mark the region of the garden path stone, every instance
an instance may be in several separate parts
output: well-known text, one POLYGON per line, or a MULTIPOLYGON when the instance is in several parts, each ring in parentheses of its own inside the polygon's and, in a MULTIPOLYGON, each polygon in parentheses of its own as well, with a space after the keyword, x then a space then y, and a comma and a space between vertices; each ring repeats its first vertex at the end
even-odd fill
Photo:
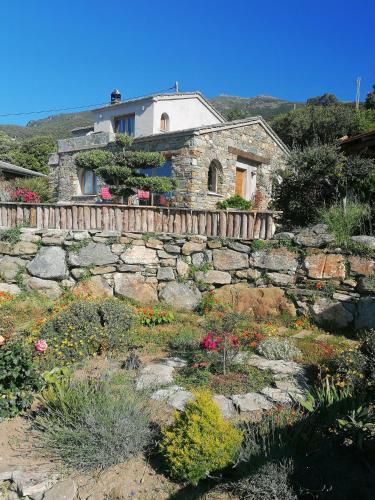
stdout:
POLYGON ((272 402, 278 404, 287 404, 292 402, 292 400, 288 393, 284 390, 278 388, 266 387, 260 391, 259 392, 268 399, 272 402))
POLYGON ((179 357, 165 357, 167 358, 162 358, 162 360, 161 361, 168 366, 171 366, 175 368, 181 368, 186 366, 187 365, 187 361, 179 357))
POLYGON ((39 278, 50 279, 62 279, 67 276, 68 270, 65 259, 65 252, 62 248, 55 246, 48 247, 42 247, 38 253, 31 262, 27 265, 27 269, 30 274, 39 278))
POLYGON ((43 493, 47 490, 51 488, 58 480, 59 476, 55 474, 51 474, 47 472, 33 472, 19 471, 18 473, 14 473, 12 479, 16 486, 18 492, 23 496, 28 496, 32 498, 36 497, 43 493))
POLYGON ((293 361, 275 360, 270 360, 260 356, 256 355, 252 355, 247 361, 248 365, 252 366, 261 370, 270 370, 273 374, 292 375, 304 375, 304 367, 293 361))
POLYGON ((180 386, 173 385, 173 386, 164 389, 160 389, 156 391, 152 394, 151 399, 159 401, 167 401, 168 404, 173 407, 180 411, 184 409, 187 402, 195 399, 194 395, 189 391, 180 386))
POLYGON ((152 363, 153 364, 146 365, 141 371, 139 376, 136 381, 136 389, 139 390, 145 389, 153 387, 160 385, 165 385, 169 384, 173 382, 173 376, 174 368, 170 366, 164 364, 152 363))
POLYGON ((305 379, 300 377, 286 378, 275 379, 275 384, 276 388, 281 390, 287 393, 293 397, 303 397, 307 388, 307 384, 305 379))
POLYGON ((77 493, 77 486, 75 482, 71 479, 66 479, 59 482, 50 489, 44 494, 43 500, 73 500, 77 493))
POLYGON ((218 406, 221 412, 223 418, 230 418, 236 415, 237 414, 233 401, 223 395, 216 394, 214 395, 213 395, 212 399, 218 406))
POLYGON ((239 410, 241 412, 251 412, 255 411, 268 410, 272 409, 273 405, 268 400, 265 396, 257 393, 248 393, 244 394, 230 396, 234 404, 239 410))

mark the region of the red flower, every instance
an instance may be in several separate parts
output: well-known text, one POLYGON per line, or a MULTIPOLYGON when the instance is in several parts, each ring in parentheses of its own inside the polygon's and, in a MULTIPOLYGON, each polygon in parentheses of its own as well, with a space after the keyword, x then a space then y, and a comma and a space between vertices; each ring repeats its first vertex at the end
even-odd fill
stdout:
POLYGON ((322 287, 322 286, 321 282, 317 282, 315 286, 317 290, 318 289, 321 289, 322 287))
POLYGON ((250 347, 255 348, 257 344, 254 340, 253 342, 250 343, 250 347))
POLYGON ((263 338, 263 334, 259 333, 255 333, 254 336, 257 341, 262 340, 263 338))

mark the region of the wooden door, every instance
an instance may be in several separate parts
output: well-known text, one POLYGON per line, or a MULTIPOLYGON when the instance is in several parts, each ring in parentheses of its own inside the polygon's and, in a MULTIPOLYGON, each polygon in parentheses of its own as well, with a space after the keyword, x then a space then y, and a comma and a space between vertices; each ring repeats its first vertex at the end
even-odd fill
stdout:
POLYGON ((236 175, 235 190, 235 194, 240 196, 243 197, 244 195, 245 177, 246 171, 244 170, 236 169, 236 175))

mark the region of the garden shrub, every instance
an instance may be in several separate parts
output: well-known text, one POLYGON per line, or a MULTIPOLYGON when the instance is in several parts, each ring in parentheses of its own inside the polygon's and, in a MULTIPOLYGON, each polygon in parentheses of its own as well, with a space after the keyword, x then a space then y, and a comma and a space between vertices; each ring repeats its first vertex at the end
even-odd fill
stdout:
POLYGON ((369 216, 369 208, 365 205, 351 201, 345 204, 339 203, 320 211, 320 216, 322 220, 327 226, 329 232, 333 234, 338 245, 345 245, 350 241, 350 237, 356 234, 364 234, 365 222, 369 216))
POLYGON ((36 177, 32 178, 28 178, 20 179, 15 180, 15 185, 16 189, 24 189, 28 191, 35 192, 39 198, 42 203, 49 203, 53 201, 53 199, 49 183, 47 178, 36 177))
POLYGON ((246 200, 242 197, 239 195, 235 195, 223 201, 218 202, 216 205, 218 209, 222 209, 224 210, 229 208, 241 210, 245 211, 250 210, 252 205, 250 201, 246 200))
POLYGON ((40 398, 41 408, 34 425, 40 432, 40 444, 42 448, 57 459, 61 460, 69 467, 84 470, 104 469, 121 462, 143 451, 150 444, 153 434, 150 425, 150 411, 147 396, 129 387, 116 387, 109 378, 97 380, 84 380, 65 383, 61 381, 50 385, 40 398))
POLYGON ((167 428, 162 431, 162 440, 160 444, 160 449, 172 476, 177 479, 188 481, 193 484, 197 484, 199 480, 204 478, 211 472, 220 470, 234 461, 242 440, 242 433, 230 423, 223 420, 218 407, 212 400, 208 391, 196 392, 196 400, 188 402, 184 411, 175 415, 174 422, 167 428))
POLYGON ((271 337, 262 340, 257 344, 256 349, 257 354, 261 355, 268 359, 279 360, 292 360, 303 353, 296 347, 287 339, 280 339, 271 337))
POLYGON ((194 350, 198 347, 198 342, 193 333, 186 330, 182 330, 177 333, 169 342, 169 348, 176 352, 182 353, 194 350))
POLYGON ((31 404, 33 396, 33 392, 39 390, 42 384, 41 380, 33 364, 31 351, 22 342, 11 340, 0 346, 0 419, 15 416, 21 411, 27 409, 31 404))
POLYGON ((290 483, 289 479, 293 472, 294 468, 292 460, 284 460, 280 462, 270 462, 262 466, 256 473, 251 475, 232 484, 230 488, 239 498, 249 500, 297 500, 297 496, 294 492, 290 483))
POLYGON ((56 316, 42 326, 39 334, 40 338, 47 341, 48 348, 46 353, 47 357, 57 357, 64 363, 74 362, 88 355, 99 354, 104 351, 110 351, 127 347, 129 343, 128 333, 134 316, 133 309, 120 300, 116 299, 101 299, 103 300, 87 301, 81 300, 71 303, 56 316))

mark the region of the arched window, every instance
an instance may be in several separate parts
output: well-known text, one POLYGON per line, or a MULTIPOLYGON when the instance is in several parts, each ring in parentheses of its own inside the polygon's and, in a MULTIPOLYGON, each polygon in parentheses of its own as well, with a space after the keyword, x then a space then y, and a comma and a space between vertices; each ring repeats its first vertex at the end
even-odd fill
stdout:
POLYGON ((212 160, 209 166, 208 173, 208 178, 207 183, 208 191, 211 192, 218 193, 221 180, 221 174, 222 170, 221 167, 220 162, 216 160, 212 160))
POLYGON ((169 129, 169 118, 168 114, 164 113, 161 115, 160 124, 160 130, 163 132, 167 132, 169 129))

